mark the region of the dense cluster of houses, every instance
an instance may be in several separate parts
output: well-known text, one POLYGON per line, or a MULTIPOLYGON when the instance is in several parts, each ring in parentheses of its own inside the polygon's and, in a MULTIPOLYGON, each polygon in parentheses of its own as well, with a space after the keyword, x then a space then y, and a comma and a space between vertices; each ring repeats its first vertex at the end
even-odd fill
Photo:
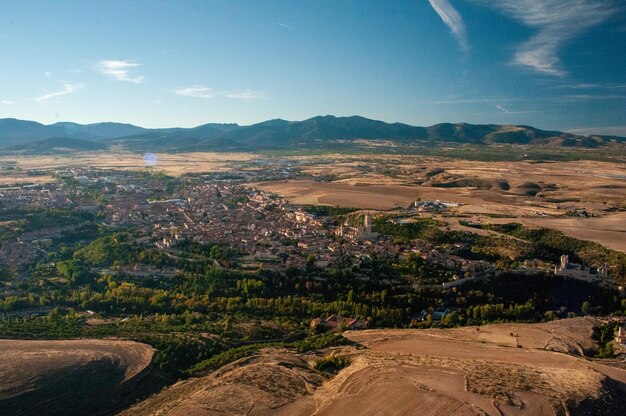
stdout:
POLYGON ((21 185, 23 186, 0 187, 0 208, 5 209, 20 209, 32 207, 49 208, 68 208, 72 206, 72 202, 68 197, 67 192, 59 187, 57 183, 50 183, 21 185))
POLYGON ((111 226, 137 226, 147 231, 151 244, 162 250, 174 250, 180 241, 191 241, 227 245, 243 254, 238 260, 243 266, 258 267, 261 263, 265 269, 300 267, 313 255, 317 267, 338 267, 347 258, 352 259, 352 263, 343 267, 358 265, 361 259, 374 253, 394 252, 386 241, 375 242, 375 234, 371 232, 371 219, 367 216, 365 225, 357 235, 347 234, 338 239, 333 232, 333 227, 327 218, 316 216, 289 205, 285 199, 274 194, 226 182, 211 182, 188 186, 182 191, 178 190, 180 198, 164 194, 162 198, 155 199, 155 193, 138 187, 134 192, 119 192, 109 199, 105 207, 105 222, 111 226))

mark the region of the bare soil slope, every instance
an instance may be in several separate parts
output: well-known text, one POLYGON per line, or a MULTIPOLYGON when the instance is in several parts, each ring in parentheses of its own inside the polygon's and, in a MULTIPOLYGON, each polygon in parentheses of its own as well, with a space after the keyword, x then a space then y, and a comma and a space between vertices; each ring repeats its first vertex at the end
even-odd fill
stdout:
POLYGON ((591 337, 594 319, 575 318, 543 324, 505 324, 444 330, 381 330, 349 331, 344 334, 367 348, 342 347, 333 349, 335 354, 348 356, 352 363, 331 379, 323 377, 310 366, 319 356, 297 354, 283 350, 267 350, 254 357, 242 359, 204 377, 181 382, 125 412, 129 416, 154 415, 297 415, 349 416, 356 415, 517 415, 580 415, 587 414, 620 415, 626 410, 626 371, 580 357, 583 351, 597 347, 591 337))
POLYGON ((0 415, 51 415, 55 414, 70 415, 97 414, 105 413, 125 402, 125 399, 131 396, 141 380, 146 376, 154 351, 152 347, 137 342, 116 340, 77 340, 55 341, 25 340, 0 340, 0 415))
POLYGON ((324 382, 324 376, 313 370, 303 358, 283 350, 266 350, 259 355, 238 360, 207 376, 180 382, 165 391, 126 411, 121 415, 130 416, 160 414, 183 416, 206 415, 283 415, 311 414, 315 409, 315 403, 310 396, 324 382))

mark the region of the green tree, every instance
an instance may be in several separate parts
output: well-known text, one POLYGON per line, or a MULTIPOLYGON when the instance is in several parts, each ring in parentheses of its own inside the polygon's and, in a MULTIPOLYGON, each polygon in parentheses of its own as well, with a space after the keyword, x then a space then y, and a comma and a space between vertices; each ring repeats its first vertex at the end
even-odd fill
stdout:
POLYGON ((583 315, 587 315, 589 314, 590 304, 588 301, 584 301, 581 306, 581 312, 583 315))

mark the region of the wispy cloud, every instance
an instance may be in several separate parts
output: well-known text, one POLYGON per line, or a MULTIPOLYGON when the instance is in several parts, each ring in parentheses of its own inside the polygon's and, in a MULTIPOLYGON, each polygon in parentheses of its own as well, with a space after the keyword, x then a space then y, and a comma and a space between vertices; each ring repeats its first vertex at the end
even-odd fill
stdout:
POLYGON ((204 98, 213 98, 216 94, 212 88, 207 87, 200 85, 191 85, 193 86, 183 87, 172 91, 176 94, 189 97, 204 98))
POLYGON ((430 4, 443 21, 448 27, 458 42, 460 47, 464 51, 468 51, 470 48, 467 38, 466 27, 464 22, 461 16, 455 8, 446 0, 429 0, 430 4))
POLYGON ((432 102, 432 103, 437 104, 464 104, 487 103, 492 103, 505 101, 509 101, 508 99, 500 97, 501 98, 455 98, 443 99, 432 102))
POLYGON ((44 77, 48 78, 52 78, 52 72, 50 71, 45 71, 44 73, 44 77))
POLYGON ((510 113, 510 111, 506 108, 501 105, 497 104, 496 103, 495 107, 504 113, 510 113))
POLYGON ((16 103, 14 101, 6 100, 2 100, 1 102, 0 100, 0 104, 7 105, 11 105, 16 103))
POLYGON ((537 33, 528 40, 520 45, 514 57, 513 62, 544 74, 555 76, 566 76, 566 71, 561 68, 558 52, 564 43, 576 37, 582 32, 603 22, 619 11, 612 0, 476 0, 507 15, 529 27, 537 29, 537 33))
POLYGON ((223 97, 231 99, 236 99, 244 101, 250 101, 265 98, 264 93, 252 90, 230 91, 223 92, 217 91, 212 88, 201 85, 194 85, 183 87, 171 91, 176 94, 183 96, 207 99, 217 97, 223 97))
POLYGON ((62 90, 46 94, 35 98, 34 100, 39 103, 44 103, 50 99, 62 96, 71 94, 85 87, 83 84, 74 84, 64 83, 62 90))
POLYGON ((603 100, 622 99, 626 100, 626 95, 612 94, 568 94, 561 96, 566 99, 579 100, 603 100))
POLYGON ((262 92, 250 90, 244 90, 242 91, 228 92, 223 95, 228 98, 241 100, 246 101, 251 101, 264 98, 264 94, 262 92))
POLYGON ((140 64, 132 61, 120 60, 103 60, 98 62, 98 71, 102 74, 112 79, 119 81, 129 82, 137 84, 142 83, 144 78, 142 75, 132 75, 132 70, 140 66, 140 64))
POLYGON ((556 85, 551 89, 558 89, 581 90, 598 90, 615 91, 617 92, 622 90, 626 91, 626 84, 621 84, 589 83, 568 83, 566 84, 556 85))
POLYGON ((278 22, 277 24, 282 27, 285 28, 292 30, 296 29, 295 28, 289 25, 282 23, 278 22))

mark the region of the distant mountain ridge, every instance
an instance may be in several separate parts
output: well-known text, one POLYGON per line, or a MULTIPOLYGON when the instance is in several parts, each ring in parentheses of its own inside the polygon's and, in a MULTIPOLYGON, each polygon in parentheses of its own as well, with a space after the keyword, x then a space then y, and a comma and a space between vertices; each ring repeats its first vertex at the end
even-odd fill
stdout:
MULTIPOLYGON (((614 143, 626 143, 626 138, 600 135, 583 136, 563 132, 542 130, 529 126, 497 125, 493 124, 479 125, 464 123, 442 123, 427 127, 413 126, 401 123, 388 123, 359 116, 339 117, 328 115, 315 117, 302 121, 270 120, 247 126, 232 124, 209 123, 192 128, 176 128, 148 129, 128 124, 109 122, 83 125, 77 123, 63 122, 47 125, 31 121, 12 119, 0 119, 0 148, 9 148, 47 139, 58 138, 75 139, 108 145, 116 145, 132 151, 181 151, 226 150, 239 151, 261 149, 289 149, 335 147, 353 143, 357 140, 384 140, 399 144, 426 143, 445 143, 482 145, 503 144, 529 144, 559 146, 590 147, 605 146, 614 143)), ((31 148, 43 150, 47 143, 43 142, 31 148)), ((89 146, 84 144, 75 146, 86 150, 89 146)))

